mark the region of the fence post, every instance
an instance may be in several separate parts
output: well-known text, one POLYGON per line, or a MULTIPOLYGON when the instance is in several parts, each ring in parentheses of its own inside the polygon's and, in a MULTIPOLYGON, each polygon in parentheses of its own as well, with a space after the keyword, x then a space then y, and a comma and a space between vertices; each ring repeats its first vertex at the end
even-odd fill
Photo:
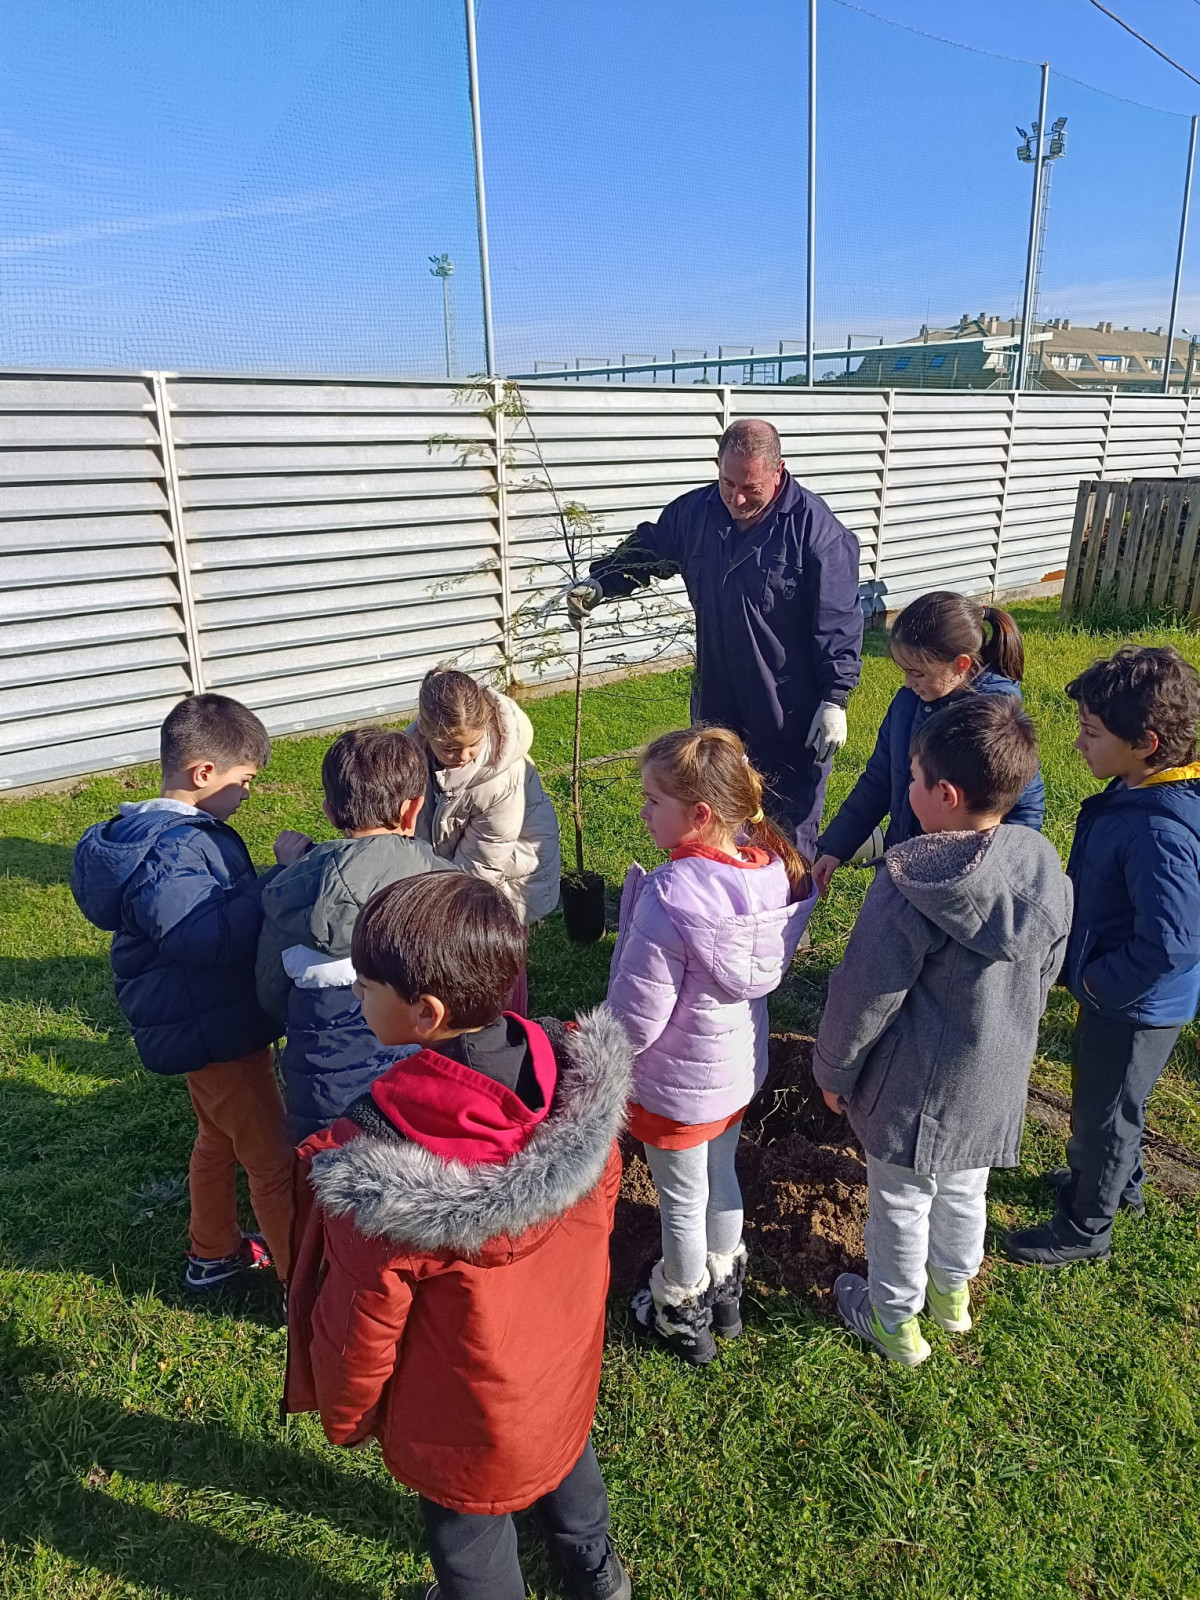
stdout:
POLYGON ((722 385, 720 391, 721 396, 722 414, 721 430, 722 434, 728 429, 731 421, 731 385, 722 385))
POLYGON ((1111 435, 1116 396, 1115 390, 1110 390, 1105 418, 1101 458, 1098 475, 1101 480, 1107 477, 1111 435))
POLYGON ((187 539, 184 526, 166 372, 148 373, 152 384, 156 421, 163 460, 168 522, 171 529, 177 581, 179 588, 189 669, 193 693, 200 694, 205 691, 204 671, 194 604, 187 539))
POLYGON ((1184 460, 1187 450, 1190 423, 1191 393, 1183 394, 1184 405, 1181 423, 1180 445, 1177 469, 1177 476, 1182 477, 1184 473, 1185 464, 1184 460))
POLYGON ((510 683, 514 678, 514 642, 511 636, 512 618, 509 525, 508 520, 506 438, 504 407, 504 382, 498 379, 492 383, 498 546, 501 622, 501 651, 505 671, 510 683))
POLYGON ((1020 390, 1012 390, 1010 397, 1010 409, 1007 440, 1002 471, 1001 493, 993 567, 992 598, 1000 592, 1001 579, 1001 562, 1009 493, 1013 453, 1019 410, 1020 390))
POLYGON ((883 566, 883 551, 888 502, 893 416, 896 392, 893 388, 885 392, 883 455, 873 574, 873 590, 872 603, 882 598, 883 566))

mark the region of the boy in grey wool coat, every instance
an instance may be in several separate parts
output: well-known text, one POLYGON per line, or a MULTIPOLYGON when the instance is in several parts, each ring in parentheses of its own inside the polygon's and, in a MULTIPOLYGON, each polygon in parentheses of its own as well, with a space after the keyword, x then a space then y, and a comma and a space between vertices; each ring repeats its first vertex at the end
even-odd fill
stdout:
POLYGON ((814 1075, 832 1109, 846 1112, 867 1154, 869 1209, 866 1237, 869 1279, 843 1273, 834 1286, 839 1310, 848 1327, 891 1359, 915 1366, 931 1354, 916 1317, 926 1305, 934 1322, 948 1332, 970 1329, 969 1285, 982 1263, 989 1169, 1018 1164, 1026 1090, 1041 1014, 1062 961, 1071 919, 1071 889, 1054 847, 1034 830, 1001 822, 1038 767, 1036 732, 1028 717, 1007 697, 969 696, 930 717, 913 738, 910 801, 924 833, 889 849, 864 904, 841 965, 833 973, 814 1053, 814 1075))

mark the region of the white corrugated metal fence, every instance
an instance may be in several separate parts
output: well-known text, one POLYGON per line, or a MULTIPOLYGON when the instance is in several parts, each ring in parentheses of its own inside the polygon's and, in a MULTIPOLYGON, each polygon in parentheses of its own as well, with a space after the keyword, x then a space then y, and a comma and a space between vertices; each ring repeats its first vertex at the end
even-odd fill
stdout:
MULTIPOLYGON (((523 680, 564 670, 562 612, 539 625, 536 608, 564 578, 549 472, 560 502, 586 508, 585 542, 607 547, 686 489, 712 479, 720 431, 736 416, 766 416, 779 427, 792 473, 823 497, 859 536, 867 604, 895 606, 933 585, 987 593, 1036 583, 1065 565, 1077 486, 1081 477, 1190 473, 1200 468, 1200 407, 1185 397, 651 386, 526 385, 517 415, 497 385, 468 390, 434 383, 137 375, 0 375, 0 788, 29 785, 154 757, 160 720, 182 694, 205 687, 251 704, 274 733, 404 713, 429 665, 450 659, 480 673, 504 667, 523 680)), ((602 610, 589 638, 588 664, 596 669, 679 649, 678 584, 666 594, 602 610)))

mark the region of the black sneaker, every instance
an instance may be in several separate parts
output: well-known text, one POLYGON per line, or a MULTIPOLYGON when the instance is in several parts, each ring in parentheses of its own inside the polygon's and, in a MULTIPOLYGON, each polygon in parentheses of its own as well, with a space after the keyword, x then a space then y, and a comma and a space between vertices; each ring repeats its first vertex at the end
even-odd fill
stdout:
POLYGON ((201 1258, 192 1253, 188 1254, 184 1280, 186 1288, 194 1292, 208 1292, 219 1287, 245 1272, 271 1268, 273 1262, 264 1240, 260 1234, 244 1235, 241 1248, 232 1255, 221 1258, 201 1258))
POLYGON ((600 1567, 591 1571, 578 1568, 564 1568, 562 1574, 567 1587, 576 1600, 632 1600, 632 1583, 616 1552, 610 1544, 605 1560, 600 1567))
POLYGON ((1038 1227, 1014 1231, 1007 1234, 1003 1242, 1004 1253, 1012 1260, 1022 1265, 1037 1265, 1047 1268, 1057 1268, 1081 1262, 1109 1259, 1111 1252, 1108 1243, 1100 1247, 1065 1243, 1058 1239, 1049 1224, 1038 1227))

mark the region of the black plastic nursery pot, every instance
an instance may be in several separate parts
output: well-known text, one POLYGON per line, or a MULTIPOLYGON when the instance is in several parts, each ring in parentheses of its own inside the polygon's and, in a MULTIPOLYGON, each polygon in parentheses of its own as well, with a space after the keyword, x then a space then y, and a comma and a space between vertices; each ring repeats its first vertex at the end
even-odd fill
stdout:
POLYGON ((601 874, 593 872, 563 876, 560 884, 565 928, 570 941, 581 944, 598 942, 605 934, 605 879, 601 874))

